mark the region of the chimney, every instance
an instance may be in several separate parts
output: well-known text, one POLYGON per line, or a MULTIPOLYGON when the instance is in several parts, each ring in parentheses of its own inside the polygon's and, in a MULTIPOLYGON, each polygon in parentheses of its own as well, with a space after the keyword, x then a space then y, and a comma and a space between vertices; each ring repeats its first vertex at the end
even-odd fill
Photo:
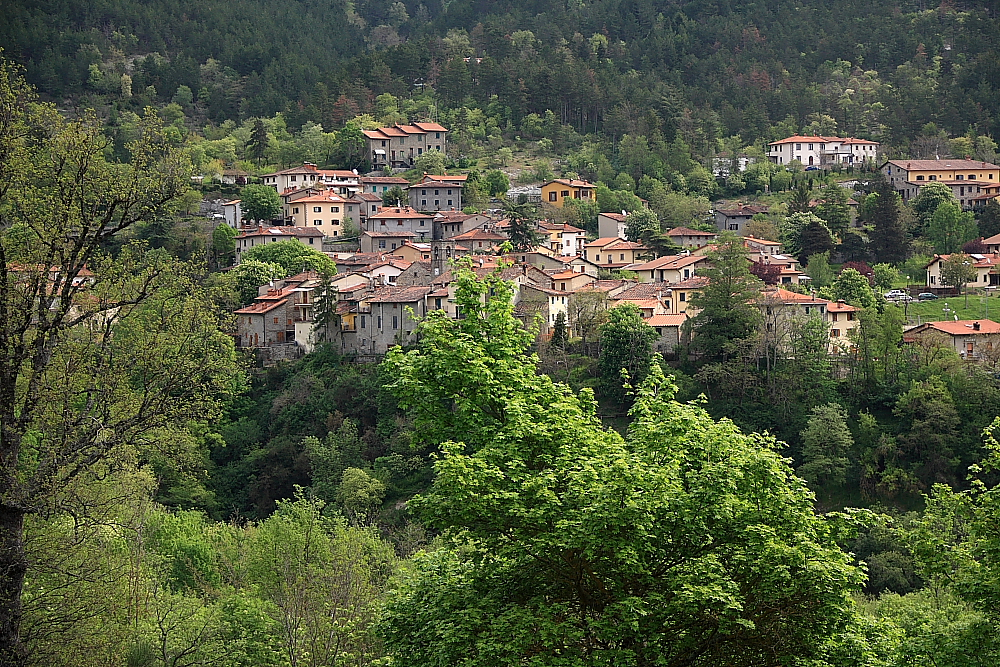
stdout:
POLYGON ((975 331, 979 331, 981 328, 980 322, 979 321, 975 321, 973 324, 973 328, 975 331))

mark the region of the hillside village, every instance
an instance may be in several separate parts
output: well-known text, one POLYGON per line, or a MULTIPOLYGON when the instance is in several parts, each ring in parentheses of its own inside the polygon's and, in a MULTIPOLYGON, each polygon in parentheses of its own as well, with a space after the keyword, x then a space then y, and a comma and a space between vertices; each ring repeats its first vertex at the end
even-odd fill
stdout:
MULTIPOLYGON (((755 217, 768 212, 767 206, 737 202, 714 211, 701 229, 677 226, 664 232, 674 252, 667 255, 628 237, 628 213, 600 212, 597 239, 579 227, 546 219, 570 200, 595 201, 596 185, 580 179, 554 178, 535 187, 537 244, 514 250, 503 207, 463 212, 463 192, 467 174, 424 174, 414 182, 385 172, 406 170, 426 151, 446 149, 447 128, 430 122, 364 131, 372 163, 386 168, 367 176, 344 170, 322 169, 310 164, 263 175, 260 179, 279 193, 282 209, 281 223, 244 220, 238 199, 224 203, 225 221, 237 230, 235 258, 258 245, 286 240, 306 244, 329 255, 339 269, 330 286, 337 294, 335 322, 316 325, 316 302, 325 283, 311 270, 262 285, 254 302, 235 311, 239 346, 256 349, 267 363, 311 352, 319 340, 331 342, 341 354, 366 359, 378 358, 394 345, 414 344, 417 320, 436 309, 458 319, 452 267, 465 257, 479 276, 500 269, 503 277, 515 283, 515 314, 528 327, 537 324, 542 340, 550 338, 558 325, 570 336, 587 336, 584 310, 604 310, 633 303, 657 336, 654 349, 671 359, 686 332, 685 323, 700 312, 690 301, 708 281, 703 274, 720 233, 738 234, 756 274, 767 277, 757 305, 780 322, 799 315, 821 319, 829 333, 829 353, 838 355, 851 348, 850 332, 857 324, 855 305, 818 297, 798 258, 785 254, 781 242, 756 237, 747 230, 755 217), (382 198, 394 187, 404 192, 404 200, 385 206, 382 198)), ((878 167, 905 201, 913 199, 925 183, 948 184, 965 210, 1000 197, 1000 166, 969 160, 888 160, 878 167)), ((768 158, 777 165, 797 161, 810 169, 878 164, 878 143, 847 138, 796 135, 770 144, 768 158)), ((964 323, 945 328, 913 322, 913 336, 930 329, 948 332, 962 357, 981 357, 998 331, 964 323)), ((972 287, 995 286, 1000 278, 1000 235, 985 240, 990 253, 973 255, 977 265, 972 287)), ((941 280, 941 267, 949 255, 939 255, 926 268, 926 281, 919 291, 935 296, 955 291, 941 280)), ((507 198, 530 203, 528 192, 513 188, 507 198)), ((856 224, 858 202, 850 198, 852 224, 856 224)))

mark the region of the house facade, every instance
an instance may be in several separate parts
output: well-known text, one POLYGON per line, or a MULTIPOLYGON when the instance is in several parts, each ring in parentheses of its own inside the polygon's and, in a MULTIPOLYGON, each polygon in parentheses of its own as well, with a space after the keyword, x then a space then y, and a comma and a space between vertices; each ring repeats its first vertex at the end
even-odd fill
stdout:
POLYGON ((950 187, 963 208, 971 208, 975 203, 975 198, 983 195, 983 189, 1000 188, 1000 166, 982 161, 950 159, 939 159, 935 160, 888 160, 880 169, 894 189, 899 192, 904 202, 909 201, 918 195, 921 187, 931 182, 942 182, 950 187))
POLYGON ((555 179, 545 183, 540 187, 542 202, 560 209, 567 199, 574 199, 592 201, 596 201, 596 185, 586 181, 569 179, 555 179))
POLYGON ((768 143, 768 157, 771 162, 777 164, 788 164, 796 160, 804 166, 829 167, 836 165, 850 166, 877 161, 880 143, 862 139, 825 136, 806 136, 796 135, 779 141, 768 143))
POLYGON ((990 361, 995 363, 1000 353, 1000 324, 989 320, 960 320, 956 321, 927 322, 907 331, 904 335, 904 341, 913 343, 923 340, 942 341, 950 345, 961 358, 971 361, 990 361))
POLYGON ((447 129, 437 123, 420 122, 407 125, 398 124, 393 126, 364 131, 368 155, 371 161, 373 169, 387 168, 405 168, 412 167, 417 157, 431 150, 447 153, 447 129))
MULTIPOLYGON (((1000 254, 993 253, 989 254, 977 254, 968 255, 975 269, 975 278, 967 285, 974 288, 1000 285, 1000 276, 997 269, 1000 264, 1000 254)), ((926 267, 926 286, 934 288, 945 286, 941 278, 941 266, 951 255, 935 255, 926 267)))
POLYGON ((755 215, 765 213, 769 210, 767 206, 751 205, 740 205, 733 208, 720 209, 715 211, 715 220, 716 226, 719 231, 731 231, 742 237, 746 234, 746 227, 755 215))
POLYGON ((458 180, 437 180, 446 177, 430 176, 425 175, 421 181, 410 186, 408 190, 409 205, 416 210, 434 212, 462 210, 462 190, 465 184, 458 180))
POLYGON ((290 201, 285 206, 287 213, 287 221, 296 227, 312 227, 319 230, 327 237, 340 237, 343 233, 343 221, 347 211, 347 200, 331 191, 326 191, 319 194, 315 194, 290 201))

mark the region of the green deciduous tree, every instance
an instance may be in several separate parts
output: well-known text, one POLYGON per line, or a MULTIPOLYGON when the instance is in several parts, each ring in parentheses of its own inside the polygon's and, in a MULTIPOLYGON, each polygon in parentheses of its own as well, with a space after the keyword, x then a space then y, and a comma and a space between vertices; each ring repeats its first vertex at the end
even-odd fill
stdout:
POLYGON ((486 190, 490 196, 495 197, 505 196, 510 187, 510 183, 506 174, 498 169, 487 171, 484 178, 484 183, 486 190))
POLYGON ((382 194, 382 202, 384 206, 391 207, 396 207, 405 205, 408 201, 407 194, 402 188, 397 185, 390 188, 382 194))
POLYGON ((835 403, 814 407, 806 428, 802 433, 802 465, 797 468, 797 473, 814 485, 843 484, 846 477, 846 471, 849 464, 848 454, 853 444, 853 438, 847 424, 847 414, 843 407, 835 403))
POLYGON ((977 237, 978 230, 975 222, 974 215, 970 212, 963 212, 957 203, 949 202, 942 202, 932 213, 927 223, 926 232, 926 237, 935 246, 935 251, 941 254, 955 253, 960 251, 964 243, 977 237))
POLYGON ((243 305, 250 304, 258 295, 258 291, 260 287, 288 275, 283 267, 279 264, 250 259, 244 259, 241 263, 232 269, 226 276, 232 281, 243 305))
POLYGON ((415 559, 413 569, 400 579, 387 605, 382 629, 396 665, 463 664, 472 667, 527 663, 568 665, 762 665, 823 656, 827 644, 846 627, 852 614, 851 591, 863 577, 834 542, 829 524, 813 512, 808 492, 765 437, 743 434, 728 421, 714 422, 702 408, 670 401, 674 390, 655 363, 634 407, 627 440, 599 423, 591 393, 579 394, 536 373, 534 359, 523 355, 528 343, 511 314, 509 291, 480 304, 487 285, 466 295, 462 284, 458 296, 472 305, 472 322, 449 322, 443 317, 428 316, 421 351, 392 352, 387 360, 403 402, 419 421, 447 404, 441 425, 421 433, 442 449, 432 490, 410 503, 426 523, 446 536, 440 547, 415 559))
POLYGON ((854 268, 848 268, 843 270, 833 283, 832 288, 835 299, 844 301, 850 305, 863 308, 868 308, 876 304, 876 296, 867 277, 863 276, 854 268))
POLYGON ((217 268, 230 266, 234 260, 235 250, 235 240, 237 233, 235 229, 225 224, 220 224, 212 231, 212 237, 211 254, 212 264, 217 268))
MULTIPOLYGON (((973 258, 963 253, 956 252, 950 255, 941 264, 940 274, 942 283, 955 288, 964 293, 966 285, 975 279, 977 275, 973 258)), ((965 295, 966 307, 968 306, 968 296, 967 291, 965 295)))
POLYGON ((648 238, 657 234, 661 231, 659 218, 654 212, 648 209, 642 208, 628 214, 625 219, 626 225, 626 236, 630 241, 637 242, 642 242, 648 238))
POLYGON ((805 268, 806 273, 812 280, 810 284, 815 287, 820 288, 830 285, 835 280, 835 275, 829 263, 829 253, 821 253, 809 257, 805 268))
POLYGON ((641 311, 634 304, 624 304, 608 311, 608 319, 600 328, 601 353, 598 364, 602 390, 605 395, 620 404, 628 403, 628 391, 625 385, 633 387, 638 386, 650 371, 652 360, 652 345, 657 336, 655 330, 644 322, 641 311))
POLYGON ((799 256, 800 261, 806 261, 808 258, 819 254, 831 252, 835 246, 834 238, 826 224, 818 219, 812 221, 801 230, 799 240, 799 256))
POLYGON ((61 493, 119 451, 132 451, 152 430, 211 414, 218 400, 227 394, 235 372, 232 343, 218 329, 219 319, 205 294, 188 278, 188 270, 161 251, 147 253, 141 245, 126 246, 113 260, 101 252, 121 232, 153 216, 186 189, 189 176, 186 160, 166 145, 160 121, 150 114, 139 121, 138 138, 125 146, 129 164, 108 161, 112 146, 92 114, 66 121, 53 106, 39 103, 8 62, 0 60, 0 205, 6 225, 16 224, 32 242, 9 247, 5 229, 0 235, 0 427, 0 664, 22 665, 26 655, 19 635, 22 616, 22 589, 29 564, 22 535, 27 514, 54 511, 61 493))
POLYGON ((257 222, 268 222, 279 216, 281 212, 281 201, 276 190, 269 186, 257 184, 247 186, 241 191, 240 200, 240 205, 245 219, 257 222))
POLYGON ((241 258, 241 264, 246 261, 255 261, 270 264, 276 264, 284 269, 284 275, 279 277, 286 277, 307 270, 314 270, 331 276, 336 274, 336 267, 333 261, 325 254, 316 249, 296 240, 287 240, 274 243, 269 243, 256 246, 246 251, 241 258))

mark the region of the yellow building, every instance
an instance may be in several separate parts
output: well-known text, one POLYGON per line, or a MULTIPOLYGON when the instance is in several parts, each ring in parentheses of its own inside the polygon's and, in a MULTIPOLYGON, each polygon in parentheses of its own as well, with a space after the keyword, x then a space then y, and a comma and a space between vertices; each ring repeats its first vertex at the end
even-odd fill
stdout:
POLYGON ((289 210, 288 217, 294 227, 313 227, 321 231, 328 237, 336 237, 342 234, 344 217, 346 209, 346 199, 330 191, 301 198, 291 202, 286 206, 289 210))
POLYGON ((964 208, 972 207, 971 200, 983 194, 983 190, 991 186, 996 187, 1000 179, 1000 166, 977 160, 940 159, 938 160, 890 160, 883 165, 882 172, 901 196, 904 202, 916 197, 921 187, 931 182, 941 182, 949 186, 964 208))
POLYGON ((556 179, 547 182, 541 186, 541 192, 542 202, 561 209, 566 199, 580 199, 590 201, 596 201, 596 186, 586 181, 565 179, 556 179))

